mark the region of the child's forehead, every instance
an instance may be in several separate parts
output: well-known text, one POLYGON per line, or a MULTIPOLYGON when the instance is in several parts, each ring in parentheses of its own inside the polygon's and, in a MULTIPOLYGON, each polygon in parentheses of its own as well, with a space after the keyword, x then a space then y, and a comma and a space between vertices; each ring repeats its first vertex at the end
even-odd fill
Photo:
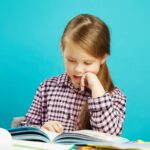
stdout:
POLYGON ((80 60, 81 58, 86 60, 90 60, 97 59, 95 57, 90 54, 84 49, 79 46, 76 45, 72 46, 74 45, 70 46, 66 46, 64 50, 64 55, 67 57, 69 57, 77 59, 79 58, 80 60))
POLYGON ((65 47, 65 51, 66 50, 71 53, 82 53, 90 55, 92 54, 89 54, 89 53, 85 48, 81 47, 81 45, 77 43, 76 44, 72 42, 68 43, 67 43, 65 47))
POLYGON ((82 48, 80 48, 82 47, 76 44, 70 43, 71 44, 66 44, 65 50, 68 50, 74 52, 72 51, 85 52, 86 54, 86 50, 82 48))
POLYGON ((71 39, 72 38, 67 38, 67 40, 65 40, 65 46, 63 50, 68 50, 70 52, 77 52, 78 50, 78 53, 89 53, 89 49, 88 51, 86 48, 83 48, 88 46, 84 43, 84 44, 80 41, 81 42, 77 42, 71 39))

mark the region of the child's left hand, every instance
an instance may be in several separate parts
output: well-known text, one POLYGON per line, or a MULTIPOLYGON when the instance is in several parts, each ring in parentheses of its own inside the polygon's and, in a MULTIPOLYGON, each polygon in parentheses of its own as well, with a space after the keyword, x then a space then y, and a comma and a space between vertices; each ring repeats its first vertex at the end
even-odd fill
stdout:
POLYGON ((99 97, 105 94, 105 91, 103 87, 96 74, 89 72, 86 73, 82 76, 80 86, 82 92, 85 88, 85 87, 89 88, 92 92, 92 97, 95 98, 99 97))

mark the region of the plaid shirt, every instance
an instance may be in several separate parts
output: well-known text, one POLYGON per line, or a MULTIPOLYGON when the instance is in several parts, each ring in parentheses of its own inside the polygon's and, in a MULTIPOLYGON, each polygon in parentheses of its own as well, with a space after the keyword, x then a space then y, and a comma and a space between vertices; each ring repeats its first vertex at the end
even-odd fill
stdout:
POLYGON ((97 98, 92 98, 90 92, 85 90, 81 92, 80 90, 74 89, 71 83, 70 79, 66 73, 59 76, 51 78, 45 81, 41 84, 37 90, 34 100, 26 116, 25 120, 20 125, 26 126, 30 126, 37 125, 42 126, 46 122, 50 120, 54 121, 59 121, 62 123, 65 132, 69 131, 78 130, 77 124, 80 112, 83 105, 85 101, 88 101, 88 106, 90 114, 90 121, 92 129, 95 130, 116 135, 120 134, 122 130, 122 127, 125 115, 126 98, 122 92, 116 87, 111 94, 107 92, 102 96, 97 98))

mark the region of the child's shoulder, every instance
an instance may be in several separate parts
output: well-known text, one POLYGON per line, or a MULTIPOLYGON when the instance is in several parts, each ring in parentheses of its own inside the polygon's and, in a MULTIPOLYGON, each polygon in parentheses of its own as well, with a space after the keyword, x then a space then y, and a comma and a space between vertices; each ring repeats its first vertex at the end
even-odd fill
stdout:
POLYGON ((55 76, 51 77, 46 80, 43 81, 40 85, 41 87, 45 86, 44 87, 52 86, 61 85, 68 81, 68 77, 66 73, 64 73, 58 76, 55 76))

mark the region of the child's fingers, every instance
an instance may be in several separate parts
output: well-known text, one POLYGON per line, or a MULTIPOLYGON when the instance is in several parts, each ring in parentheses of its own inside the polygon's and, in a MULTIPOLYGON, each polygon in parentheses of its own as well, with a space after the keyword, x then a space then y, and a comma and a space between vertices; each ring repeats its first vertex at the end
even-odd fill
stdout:
POLYGON ((40 128, 45 129, 49 131, 59 132, 63 132, 63 128, 60 122, 54 121, 51 121, 47 122, 40 128))
POLYGON ((85 75, 83 75, 81 79, 81 81, 80 85, 81 91, 84 91, 85 83, 85 75))
POLYGON ((56 122, 57 126, 59 130, 59 132, 63 132, 63 127, 61 123, 62 122, 56 122))
POLYGON ((81 86, 80 84, 81 88, 81 91, 83 91, 85 87, 88 87, 88 83, 87 78, 88 73, 86 73, 82 76, 81 81, 81 86))
POLYGON ((55 132, 55 130, 51 125, 45 124, 47 125, 44 125, 41 127, 42 129, 55 132))
POLYGON ((62 132, 61 128, 56 124, 53 124, 52 126, 56 133, 57 132, 59 133, 62 132))

